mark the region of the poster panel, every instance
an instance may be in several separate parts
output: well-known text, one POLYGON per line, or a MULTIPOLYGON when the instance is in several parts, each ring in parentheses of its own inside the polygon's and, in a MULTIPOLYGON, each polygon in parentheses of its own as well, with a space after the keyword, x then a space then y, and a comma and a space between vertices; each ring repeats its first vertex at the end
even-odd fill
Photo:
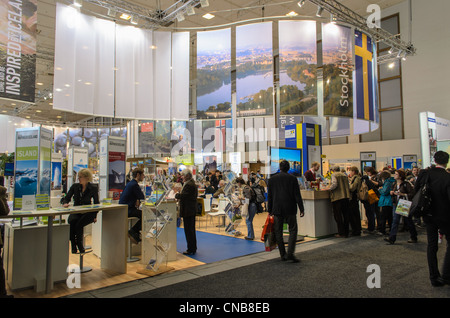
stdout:
POLYGON ((236 85, 237 103, 236 108, 238 117, 255 116, 265 116, 273 114, 273 56, 272 33, 272 22, 245 25, 236 27, 236 85))
POLYGON ((0 0, 0 41, 0 98, 6 98, 29 102, 35 102, 36 55, 36 39, 37 17, 37 1, 29 0, 0 0))
POLYGON ((317 62, 316 21, 279 21, 279 38, 280 100, 280 115, 318 115, 317 98, 317 74, 316 76, 317 62))
POLYGON ((356 101, 355 109, 357 118, 366 120, 375 121, 376 116, 375 115, 375 87, 374 82, 375 78, 374 73, 374 67, 373 63, 374 55, 372 39, 361 31, 355 30, 355 86, 354 84, 356 101))
POLYGON ((323 62, 323 80, 324 116, 332 116, 353 117, 353 66, 352 58, 353 52, 352 47, 353 41, 351 28, 330 23, 322 25, 322 40, 323 62))
POLYGON ((126 139, 121 138, 108 137, 108 158, 109 164, 108 166, 109 182, 108 186, 109 190, 113 192, 113 200, 119 200, 120 195, 125 187, 125 179, 126 173, 125 169, 126 155, 126 139))
POLYGON ((197 87, 196 91, 197 101, 197 119, 231 118, 231 29, 227 28, 221 30, 198 32, 197 35, 197 87))
POLYGON ((14 207, 14 209, 21 209, 22 205, 22 195, 33 195, 37 194, 38 176, 39 142, 39 130, 37 129, 32 129, 16 130, 16 146, 15 169, 14 207))

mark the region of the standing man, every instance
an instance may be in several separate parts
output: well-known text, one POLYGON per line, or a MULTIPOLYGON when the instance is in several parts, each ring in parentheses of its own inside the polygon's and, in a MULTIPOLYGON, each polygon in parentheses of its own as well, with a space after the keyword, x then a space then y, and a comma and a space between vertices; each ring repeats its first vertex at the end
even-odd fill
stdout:
POLYGON ((189 255, 195 255, 197 248, 196 233, 195 224, 195 220, 197 209, 197 201, 198 191, 197 186, 194 181, 192 177, 192 173, 189 169, 185 169, 181 172, 183 180, 183 186, 181 192, 176 193, 175 197, 179 202, 179 206, 180 216, 183 218, 184 230, 187 243, 187 250, 182 254, 189 255))
POLYGON ((133 170, 132 174, 133 178, 130 182, 128 182, 119 199, 119 204, 128 204, 128 217, 136 217, 139 219, 133 227, 128 231, 128 235, 130 239, 134 244, 138 244, 141 240, 140 234, 142 222, 142 210, 139 209, 141 200, 145 200, 145 196, 140 187, 138 183, 144 180, 145 175, 143 170, 139 168, 133 170))
POLYGON ((337 224, 338 229, 338 233, 335 237, 348 237, 349 231, 349 213, 348 209, 349 205, 350 192, 348 178, 344 173, 340 172, 339 165, 333 168, 334 172, 331 176, 330 196, 334 217, 337 224))
POLYGON ((306 181, 316 181, 317 174, 317 170, 318 172, 320 168, 320 163, 316 162, 313 162, 312 165, 311 169, 305 172, 304 174, 306 181))
POLYGON ((422 169, 415 184, 415 192, 420 191, 420 189, 425 183, 428 174, 428 184, 431 191, 431 206, 432 216, 425 216, 424 221, 426 222, 427 238, 428 242, 427 251, 427 257, 431 284, 435 287, 439 287, 445 284, 450 285, 450 193, 450 175, 445 169, 449 161, 449 154, 443 151, 437 151, 434 156, 436 166, 428 169, 422 169), (446 236, 447 244, 441 276, 439 272, 437 254, 439 233, 446 236))
POLYGON ((290 168, 289 161, 283 160, 279 163, 280 173, 276 174, 269 179, 268 186, 268 210, 269 214, 274 216, 274 229, 277 243, 281 258, 283 261, 290 260, 295 263, 300 262, 294 255, 298 229, 297 226, 297 207, 300 211, 300 217, 304 217, 304 207, 297 178, 292 175, 288 174, 290 168), (289 231, 288 250, 286 254, 283 238, 283 223, 287 223, 289 227, 289 231))

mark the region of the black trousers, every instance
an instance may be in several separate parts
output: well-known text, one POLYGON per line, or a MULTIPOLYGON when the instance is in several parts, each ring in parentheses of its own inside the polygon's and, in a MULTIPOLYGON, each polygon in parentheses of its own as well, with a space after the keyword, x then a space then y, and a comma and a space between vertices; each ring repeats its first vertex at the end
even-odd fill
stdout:
POLYGON ((379 232, 386 234, 386 222, 387 222, 390 229, 392 228, 393 216, 393 207, 391 206, 382 206, 381 209, 380 221, 380 225, 378 228, 379 232))
POLYGON ((3 249, 1 246, 0 251, 0 297, 3 297, 7 295, 5 273, 3 265, 3 249))
POLYGON ((130 208, 129 206, 128 213, 128 217, 137 217, 138 219, 138 220, 133 226, 130 230, 138 234, 140 233, 142 225, 142 211, 137 209, 138 208, 130 208))
POLYGON ((349 200, 349 222, 352 230, 352 234, 355 235, 360 235, 362 230, 361 225, 361 219, 360 215, 359 204, 357 199, 353 200, 349 200))
POLYGON ((450 225, 446 226, 439 226, 432 218, 427 218, 423 220, 426 222, 427 238, 428 243, 427 248, 427 258, 429 270, 430 280, 435 280, 441 276, 439 270, 437 255, 438 250, 438 246, 439 230, 444 235, 447 242, 446 251, 444 258, 442 270, 442 278, 446 280, 450 280, 450 225))
POLYGON ((196 253, 197 247, 196 233, 195 224, 196 217, 195 216, 192 216, 188 217, 183 217, 184 232, 185 234, 187 245, 187 252, 196 253))
POLYGON ((282 258, 286 254, 285 245, 283 239, 283 224, 286 223, 288 224, 289 232, 288 246, 288 250, 287 255, 290 256, 295 252, 295 249, 298 229, 297 224, 296 214, 291 215, 274 215, 274 228, 275 236, 280 255, 282 258))
POLYGON ((337 224, 338 232, 339 235, 344 236, 348 236, 349 232, 349 210, 348 206, 349 204, 349 200, 347 199, 340 199, 342 200, 337 200, 332 202, 332 207, 334 218, 337 224))
POLYGON ((70 214, 69 219, 68 217, 68 222, 70 226, 70 241, 75 245, 83 243, 83 230, 86 225, 93 223, 96 216, 98 212, 91 212, 89 213, 84 213, 70 214))

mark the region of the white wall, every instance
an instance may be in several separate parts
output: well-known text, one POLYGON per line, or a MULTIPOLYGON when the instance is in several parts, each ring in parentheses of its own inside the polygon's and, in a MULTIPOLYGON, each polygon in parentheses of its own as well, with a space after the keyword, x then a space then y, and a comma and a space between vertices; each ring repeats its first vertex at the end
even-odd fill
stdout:
POLYGON ((10 153, 15 152, 15 132, 16 128, 32 127, 32 123, 28 120, 17 117, 10 116, 4 115, 0 115, 0 153, 4 153, 6 150, 10 153))

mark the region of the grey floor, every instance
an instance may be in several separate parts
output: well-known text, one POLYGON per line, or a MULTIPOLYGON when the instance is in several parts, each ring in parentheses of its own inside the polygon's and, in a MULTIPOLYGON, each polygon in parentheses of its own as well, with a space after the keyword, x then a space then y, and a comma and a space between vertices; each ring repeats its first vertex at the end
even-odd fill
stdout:
MULTIPOLYGON (((450 287, 446 286, 438 288, 432 287, 429 281, 426 254, 426 236, 423 228, 419 233, 419 244, 406 243, 409 236, 407 232, 399 233, 397 244, 387 246, 382 236, 366 235, 344 239, 335 237, 299 244, 296 248, 296 256, 302 261, 296 264, 280 261, 278 250, 245 256, 164 274, 114 286, 68 296, 66 298, 196 298, 280 298, 419 298, 434 299, 450 297, 450 287), (379 266, 380 288, 369 288, 367 282, 373 272, 367 269, 372 264, 379 266)), ((446 241, 440 244, 438 255, 441 263, 446 246, 446 241)))

